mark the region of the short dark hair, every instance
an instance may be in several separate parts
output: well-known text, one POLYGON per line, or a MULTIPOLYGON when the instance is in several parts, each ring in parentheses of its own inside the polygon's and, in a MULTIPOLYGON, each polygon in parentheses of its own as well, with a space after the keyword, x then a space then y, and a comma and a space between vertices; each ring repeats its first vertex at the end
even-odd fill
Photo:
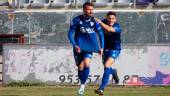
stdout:
POLYGON ((93 8, 94 4, 90 2, 85 2, 83 5, 83 9, 87 6, 92 6, 93 8))
POLYGON ((109 11, 106 15, 106 16, 113 15, 116 17, 117 16, 115 12, 111 11, 109 11))

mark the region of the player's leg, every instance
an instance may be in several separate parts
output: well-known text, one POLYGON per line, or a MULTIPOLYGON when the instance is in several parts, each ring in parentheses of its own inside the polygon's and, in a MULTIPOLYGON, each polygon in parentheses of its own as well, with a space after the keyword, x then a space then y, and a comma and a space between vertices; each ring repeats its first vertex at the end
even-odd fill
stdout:
POLYGON ((114 60, 113 58, 108 58, 105 63, 104 66, 104 71, 102 79, 102 82, 99 88, 100 89, 95 90, 95 94, 96 93, 100 95, 103 95, 103 92, 108 83, 111 69, 111 66, 114 60))
POLYGON ((78 91, 78 96, 82 96, 84 93, 85 84, 84 79, 84 61, 83 61, 79 64, 78 69, 78 76, 80 80, 80 84, 81 82, 79 90, 78 91))
POLYGON ((83 73, 84 65, 83 58, 83 54, 82 53, 78 53, 74 48, 73 50, 75 62, 78 68, 78 78, 80 79, 80 83, 82 83, 83 79, 83 73))
POLYGON ((82 96, 84 93, 84 87, 85 87, 83 83, 82 85, 83 81, 84 69, 83 53, 81 52, 82 53, 78 53, 75 49, 73 50, 75 62, 78 68, 78 77, 80 80, 80 84, 81 82, 80 87, 78 91, 78 96, 82 96))
POLYGON ((89 75, 90 69, 89 67, 91 58, 92 58, 92 52, 88 52, 84 51, 83 53, 83 57, 84 59, 83 60, 84 64, 83 77, 83 82, 81 83, 85 84, 87 79, 89 75))
POLYGON ((119 82, 119 79, 117 75, 117 71, 111 67, 113 63, 114 63, 116 58, 118 58, 118 57, 120 53, 120 51, 110 50, 106 50, 108 51, 104 51, 103 58, 102 56, 104 67, 104 71, 102 79, 102 82, 99 88, 100 89, 95 90, 95 94, 96 93, 100 95, 103 95, 104 88, 105 88, 109 80, 109 77, 111 73, 113 78, 111 79, 116 81, 114 82, 119 82))
POLYGON ((119 78, 117 72, 117 70, 112 68, 111 66, 110 73, 111 75, 112 73, 112 84, 114 81, 117 85, 119 82, 119 78))
POLYGON ((84 65, 83 76, 83 82, 81 83, 85 84, 90 72, 90 68, 89 67, 90 61, 91 59, 86 57, 83 61, 84 61, 84 65))
POLYGON ((81 96, 84 94, 85 87, 87 78, 88 78, 89 74, 89 64, 86 63, 90 62, 90 59, 89 58, 85 58, 83 61, 84 68, 82 74, 82 78, 80 87, 78 91, 78 95, 81 96))
MULTIPOLYGON (((110 73, 112 76, 112 84, 114 80, 117 85, 119 82, 119 78, 117 72, 117 70, 112 68, 113 67, 109 67, 112 69, 110 69, 110 73)), ((120 54, 120 50, 110 50, 110 55, 108 56, 114 59, 114 60, 112 64, 114 64, 116 59, 118 58, 120 54)))
POLYGON ((89 75, 89 70, 90 72, 89 67, 90 61, 92 57, 92 53, 91 52, 87 52, 83 51, 82 53, 83 57, 83 60, 80 65, 81 68, 79 69, 83 68, 82 72, 81 70, 82 74, 80 75, 82 75, 81 84, 78 92, 79 96, 81 93, 81 95, 85 93, 84 92, 86 81, 89 75))

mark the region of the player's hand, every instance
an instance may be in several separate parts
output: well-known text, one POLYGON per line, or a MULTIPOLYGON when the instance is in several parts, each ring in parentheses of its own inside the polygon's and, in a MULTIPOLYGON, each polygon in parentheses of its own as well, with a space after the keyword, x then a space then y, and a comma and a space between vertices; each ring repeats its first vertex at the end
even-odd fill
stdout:
POLYGON ((100 19, 96 18, 93 18, 100 24, 102 21, 100 19))
POLYGON ((99 51, 99 55, 102 56, 103 54, 103 49, 100 49, 99 51))
POLYGON ((81 50, 79 46, 75 46, 75 50, 79 53, 81 52, 81 50))

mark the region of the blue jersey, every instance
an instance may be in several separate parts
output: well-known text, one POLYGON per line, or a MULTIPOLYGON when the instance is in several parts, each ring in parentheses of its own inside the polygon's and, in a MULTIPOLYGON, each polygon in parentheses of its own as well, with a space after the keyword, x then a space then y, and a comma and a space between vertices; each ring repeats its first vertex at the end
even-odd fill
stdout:
MULTIPOLYGON (((114 23, 112 27, 115 29, 115 32, 104 32, 104 39, 105 37, 104 44, 104 50, 121 50, 121 28, 119 24, 117 23, 115 23, 115 25, 114 23)), ((107 20, 105 19, 101 21, 104 23, 107 24, 107 20)))
POLYGON ((68 35, 70 41, 73 46, 79 46, 81 50, 85 51, 94 52, 99 52, 99 49, 102 48, 104 48, 104 38, 102 29, 100 25, 95 21, 93 17, 89 18, 86 18, 82 15, 80 15, 74 18, 70 27, 70 29, 68 35), (98 41, 97 34, 98 34, 100 42, 100 48, 99 46, 98 41))

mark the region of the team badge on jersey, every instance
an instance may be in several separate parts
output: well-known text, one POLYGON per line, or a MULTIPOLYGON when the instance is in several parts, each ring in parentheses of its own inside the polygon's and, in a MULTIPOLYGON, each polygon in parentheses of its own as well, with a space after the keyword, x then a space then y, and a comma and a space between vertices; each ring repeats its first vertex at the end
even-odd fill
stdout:
POLYGON ((79 24, 83 24, 82 20, 81 22, 80 20, 79 24))
POLYGON ((90 22, 90 25, 93 26, 94 24, 94 22, 90 22))

